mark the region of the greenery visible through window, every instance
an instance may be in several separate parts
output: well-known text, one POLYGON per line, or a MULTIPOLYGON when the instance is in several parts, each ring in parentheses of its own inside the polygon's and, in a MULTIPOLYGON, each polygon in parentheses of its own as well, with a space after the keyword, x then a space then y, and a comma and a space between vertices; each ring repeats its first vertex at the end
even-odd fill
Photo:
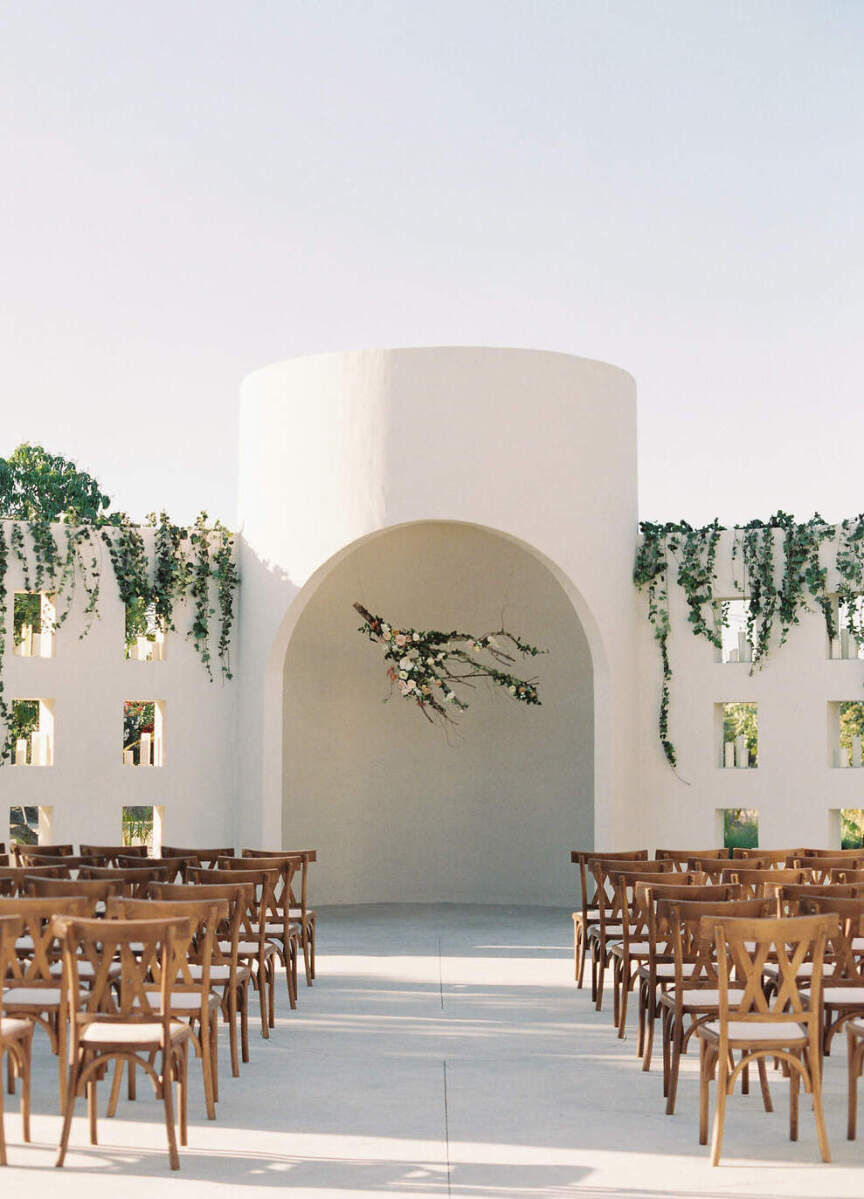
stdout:
POLYGON ((39 731, 40 707, 38 700, 19 699, 12 701, 8 743, 10 755, 14 755, 17 740, 27 740, 28 744, 27 753, 28 764, 32 759, 32 747, 30 741, 31 733, 39 731))
POLYGON ((723 743, 735 743, 740 735, 745 736, 750 768, 758 765, 758 729, 757 704, 749 702, 735 702, 723 704, 723 743))
POLYGON ((750 849, 758 847, 758 811, 753 809, 733 808, 723 809, 723 839, 724 847, 728 849, 742 848, 750 849))
POLYGON ((849 752, 850 760, 853 760, 853 737, 864 737, 864 702, 852 701, 839 703, 840 715, 839 721, 840 725, 839 739, 841 748, 845 748, 849 752))
POLYGON ((10 841, 26 844, 38 844, 39 816, 39 806, 11 806, 10 811, 10 841))
POLYGON ((124 703, 124 724, 123 739, 124 761, 128 750, 132 753, 134 765, 140 764, 141 735, 146 733, 150 735, 152 745, 155 722, 155 704, 152 700, 148 702, 128 701, 124 703))
POLYGON ((841 809, 840 813, 841 825, 841 849, 856 849, 864 846, 864 809, 841 809))
POLYGON ((154 810, 152 806, 125 806, 122 810, 122 843, 127 846, 142 845, 147 845, 149 850, 153 849, 154 810))

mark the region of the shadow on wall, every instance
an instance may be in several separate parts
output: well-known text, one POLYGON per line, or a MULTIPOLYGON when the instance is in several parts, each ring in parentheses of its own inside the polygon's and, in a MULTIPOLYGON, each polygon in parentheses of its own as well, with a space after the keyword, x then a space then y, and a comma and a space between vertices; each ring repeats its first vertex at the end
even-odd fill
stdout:
POLYGON ((504 535, 472 525, 450 522, 424 522, 396 528, 358 545, 325 577, 302 611, 287 650, 284 671, 284 749, 283 844, 314 844, 320 850, 314 888, 316 903, 418 901, 567 904, 574 893, 568 849, 593 838, 593 672, 588 644, 581 624, 563 588, 543 563, 504 535), (542 706, 527 708, 481 680, 453 729, 428 724, 415 705, 390 692, 382 652, 357 632, 356 600, 397 626, 446 629, 460 627, 477 634, 505 627, 550 652, 541 658, 520 660, 513 672, 538 677, 542 706))

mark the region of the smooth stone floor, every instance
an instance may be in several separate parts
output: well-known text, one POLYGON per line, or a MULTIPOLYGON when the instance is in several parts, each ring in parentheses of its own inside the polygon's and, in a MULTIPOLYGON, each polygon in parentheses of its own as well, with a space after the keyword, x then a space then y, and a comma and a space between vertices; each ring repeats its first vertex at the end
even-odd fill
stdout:
POLYGON ((10 1167, 0 1174, 3 1196, 246 1196, 270 1187, 317 1199, 454 1196, 470 1199, 555 1199, 576 1195, 590 1199, 742 1196, 757 1199, 863 1196, 864 1144, 845 1141, 845 1047, 839 1042, 826 1067, 826 1108, 834 1165, 820 1164, 811 1110, 802 1096, 800 1141, 788 1142, 788 1087, 772 1074, 775 1114, 763 1113, 759 1091, 729 1100, 723 1162, 714 1170, 697 1139, 697 1066, 695 1053, 684 1060, 676 1116, 664 1116, 658 1063, 649 1075, 641 1072, 632 1037, 618 1042, 607 1010, 595 1014, 587 990, 577 991, 572 977, 569 912, 535 908, 388 905, 321 910, 319 976, 313 989, 301 984, 300 1007, 291 1014, 282 977, 279 981, 277 1026, 265 1043, 252 1022, 252 1062, 231 1079, 225 1043, 220 1056, 222 1095, 215 1124, 204 1118, 199 1064, 193 1061, 189 1141, 178 1175, 168 1171, 161 1106, 140 1078, 137 1103, 122 1102, 116 1120, 99 1119, 100 1146, 88 1146, 84 1100, 74 1126, 65 1170, 52 1170, 58 1130, 55 1062, 38 1032, 34 1082, 34 1145, 21 1145, 17 1098, 5 1097, 10 1167))

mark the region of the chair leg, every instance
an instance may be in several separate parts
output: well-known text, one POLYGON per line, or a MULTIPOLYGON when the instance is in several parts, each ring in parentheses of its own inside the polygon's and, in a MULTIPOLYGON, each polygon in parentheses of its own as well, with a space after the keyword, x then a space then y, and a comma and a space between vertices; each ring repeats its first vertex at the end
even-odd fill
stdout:
POLYGON ((184 1042, 180 1054, 180 1061, 178 1069, 178 1080, 179 1136, 181 1146, 186 1147, 188 1143, 188 1043, 184 1042))
POLYGON ((757 1065, 764 1108, 766 1112, 773 1112, 773 1106, 768 1083, 766 1065, 764 1056, 757 1059, 757 1065))
POLYGON ((174 1053, 171 1046, 167 1046, 163 1051, 162 1093, 169 1152, 169 1162, 171 1170, 179 1170, 179 1158, 174 1121, 173 1102, 173 1077, 174 1053))
POLYGON ((267 1009, 267 1004, 266 989, 267 985, 266 976, 266 966, 260 959, 258 963, 257 980, 257 985, 259 996, 259 1002, 261 1025, 261 1034, 264 1039, 269 1039, 269 1015, 267 1009))
POLYGON ((268 998, 268 1019, 270 1028, 275 1028, 275 976, 276 966, 274 958, 271 957, 268 964, 267 984, 268 998))
POLYGON ((790 1080, 790 1102, 789 1135, 791 1141, 797 1141, 798 1137, 798 1118, 800 1074, 798 1070, 793 1067, 791 1071, 790 1080))
POLYGON ((114 1076, 112 1082, 107 1110, 107 1116, 111 1118, 115 1117, 118 1103, 124 1064, 123 1058, 116 1058, 114 1065, 114 1076))
POLYGON ((248 1063, 250 1059, 249 1054, 249 1039, 248 1026, 249 980, 248 978, 243 981, 242 990, 241 1017, 241 1035, 242 1059, 244 1063, 248 1063))
POLYGON ((708 1138, 708 1128, 710 1065, 710 1047, 707 1042, 700 1038, 699 1042, 700 1050, 700 1094, 699 1117, 699 1143, 703 1145, 707 1144, 708 1138))
POLYGON ((847 1139, 852 1140, 856 1139, 857 1125, 857 1085, 861 1067, 861 1050, 864 1043, 857 1044, 851 1028, 847 1027, 848 1110, 847 1121, 847 1139))
POLYGON ((683 1024, 679 1025, 676 1021, 673 1027, 671 1039, 671 1060, 666 1111, 667 1116, 674 1114, 680 1068, 680 1060, 683 1043, 683 1024))
POLYGON ((87 1083, 87 1094, 89 1125, 90 1143, 94 1145, 98 1144, 97 1131, 98 1109, 98 1094, 97 1089, 98 1083, 94 1072, 87 1083))
POLYGON ((200 1035, 201 1039, 201 1057, 206 1111, 208 1119, 215 1120, 216 1116, 213 1089, 212 1067, 213 1063, 210 1039, 212 1026, 209 1016, 201 1021, 200 1035))
POLYGON ((817 1128, 817 1134, 822 1161, 827 1163, 831 1161, 831 1157, 825 1124, 822 1100, 821 1075, 821 1063, 817 1060, 810 1063, 811 1082, 813 1110, 817 1128))
POLYGON ((657 1002, 656 993, 649 989, 647 996, 646 1029, 645 1043, 643 1054, 642 1069, 646 1072, 650 1071, 652 1062, 655 1027, 657 1016, 657 1002))
POLYGON ((669 1082, 671 1067, 671 1038, 674 1015, 668 1008, 664 1008, 662 1016, 662 1049, 663 1071, 663 1096, 668 1098, 669 1090, 669 1082))
POLYGON ((721 1154, 727 1093, 729 1064, 728 1063, 728 1055, 717 1053, 717 1089, 715 1113, 712 1137, 711 1156, 711 1166, 718 1166, 721 1154))
POLYGON ((70 1069, 66 1093, 66 1100, 63 1124, 58 1150, 58 1155, 55 1163, 56 1167, 62 1167, 64 1163, 68 1145, 74 1108, 78 1090, 78 1081, 80 1070, 80 1061, 76 1061, 70 1069))
MULTIPOLYGON (((4 1126, 4 1102, 2 1090, 2 1086, 0 1086, 0 1166, 4 1166, 8 1165, 4 1126)), ((3 1048, 2 1043, 0 1043, 0 1079, 2 1079, 2 1058, 3 1048)), ((7 1047, 6 1052, 10 1052, 7 1047)))
POLYGON ((22 1132, 24 1143, 30 1142, 31 1137, 30 1125, 31 1103, 32 1055, 32 1043, 33 1031, 32 1026, 29 1033, 20 1043, 22 1060, 22 1095, 21 1100, 22 1132))

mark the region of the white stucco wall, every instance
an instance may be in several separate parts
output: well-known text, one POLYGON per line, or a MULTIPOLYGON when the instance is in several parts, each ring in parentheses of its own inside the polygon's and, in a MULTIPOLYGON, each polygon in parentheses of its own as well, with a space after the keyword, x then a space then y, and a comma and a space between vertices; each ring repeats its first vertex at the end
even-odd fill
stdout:
POLYGON ((244 582, 240 616, 241 707, 238 758, 238 819, 258 842, 272 843, 280 838, 283 785, 282 691, 284 662, 293 629, 313 592, 355 541, 379 530, 417 520, 465 521, 498 530, 529 545, 547 564, 569 596, 591 647, 595 688, 595 831, 604 844, 633 834, 641 816, 636 808, 638 751, 636 740, 618 734, 638 721, 636 654, 637 605, 630 579, 636 536, 636 454, 635 389, 632 377, 615 367, 567 355, 528 350, 442 348, 370 351, 316 356, 279 363, 254 373, 243 383, 240 422, 239 509, 244 539, 241 561, 244 582))
MULTIPOLYGON (((142 662, 125 660, 124 607, 118 598, 112 566, 104 547, 98 551, 102 557, 100 613, 83 639, 82 611, 86 598, 79 584, 69 617, 56 634, 54 658, 22 658, 13 654, 13 592, 24 588, 23 574, 16 558, 10 553, 7 577, 6 637, 3 671, 6 698, 42 698, 54 700, 54 765, 47 767, 4 765, 0 768, 0 840, 7 840, 10 805, 52 806, 51 840, 55 842, 120 843, 122 806, 165 805, 165 838, 170 843, 223 842, 233 836, 233 743, 236 685, 218 678, 211 684, 191 642, 184 637, 192 614, 186 604, 176 609, 176 632, 168 634, 166 661, 142 662), (124 700, 163 700, 165 704, 165 765, 146 769, 122 765, 124 700)), ((62 526, 54 527, 58 546, 66 546, 62 526)), ((141 530, 149 549, 153 532, 141 530)))
POLYGON ((302 613, 285 659, 283 845, 316 845, 319 857, 314 876, 317 902, 486 902, 567 903, 573 895, 573 869, 562 847, 593 843, 593 693, 590 651, 572 604, 554 577, 538 559, 503 536, 466 524, 420 521, 365 538, 322 583, 302 613), (400 627, 468 629, 478 635, 501 625, 550 651, 536 658, 518 656, 513 673, 538 679, 542 705, 526 707, 484 681, 460 693, 471 705, 448 730, 426 721, 416 706, 391 693, 381 648, 357 633, 356 599, 400 627))
MULTIPOLYGON (((767 848, 802 845, 839 846, 838 808, 864 807, 864 769, 836 769, 829 766, 828 703, 845 700, 864 701, 864 661, 829 661, 824 618, 819 611, 804 615, 782 648, 775 643, 763 668, 751 676, 748 664, 714 662, 714 648, 703 638, 692 636, 681 590, 670 585, 672 630, 670 646, 672 670, 670 732, 679 756, 678 778, 666 765, 656 734, 660 679, 658 651, 642 607, 639 660, 642 679, 641 775, 647 838, 652 847, 702 848, 719 844, 718 809, 730 807, 756 808, 759 813, 759 844, 767 848), (724 769, 718 765, 714 705, 737 700, 758 703, 759 764, 754 770, 724 769)), ((717 552, 719 595, 736 598, 730 570, 731 532, 723 534, 717 552)), ((836 583, 831 545, 822 553, 830 590, 836 583)), ((780 535, 776 536, 775 565, 783 565, 780 535)))

